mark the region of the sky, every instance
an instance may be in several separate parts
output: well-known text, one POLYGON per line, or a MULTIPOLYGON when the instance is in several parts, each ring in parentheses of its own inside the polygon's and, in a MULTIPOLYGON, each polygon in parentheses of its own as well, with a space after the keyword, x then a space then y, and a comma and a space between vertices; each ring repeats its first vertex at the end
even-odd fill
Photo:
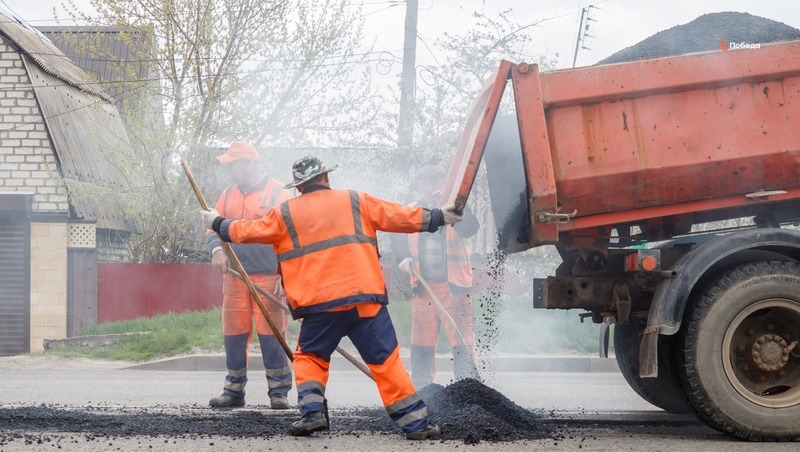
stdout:
MULTIPOLYGON (((800 0, 676 0, 660 2, 637 0, 419 0, 418 24, 417 65, 435 64, 445 59, 434 44, 444 33, 462 34, 474 24, 473 14, 479 11, 492 18, 503 10, 511 10, 520 26, 541 22, 538 26, 527 28, 533 43, 526 53, 530 55, 544 55, 549 60, 556 58, 559 69, 571 67, 582 8, 592 5, 588 32, 593 36, 584 44, 591 49, 582 49, 577 56, 577 66, 591 65, 658 32, 690 22, 703 14, 727 11, 743 12, 769 19, 800 29, 800 0)), ((374 50, 388 52, 395 56, 395 62, 388 68, 375 66, 375 73, 383 76, 387 86, 393 81, 395 88, 402 66, 400 62, 403 46, 405 6, 404 0, 345 0, 355 4, 362 4, 365 20, 365 42, 374 44, 374 50)), ((9 10, 34 26, 48 26, 59 25, 54 20, 53 9, 61 4, 63 0, 0 0, 0 7, 9 10)), ((88 0, 74 0, 75 4, 91 13, 88 0)), ((60 17, 65 18, 69 16, 61 12, 60 17)), ((63 21, 61 25, 75 25, 63 21)), ((419 77, 418 85, 424 81, 419 77)))
MULTIPOLYGON (((445 32, 452 34, 461 33, 473 23, 472 14, 477 11, 492 17, 509 8, 522 26, 545 19, 543 23, 529 29, 534 43, 528 54, 558 58, 558 68, 571 67, 582 8, 592 5, 588 32, 594 37, 586 39, 586 45, 592 50, 582 49, 578 52, 576 66, 591 65, 617 51, 634 44, 660 31, 689 22, 706 13, 726 11, 745 12, 781 22, 800 29, 800 3, 796 0, 714 0, 679 0, 667 2, 653 2, 637 0, 558 1, 554 0, 419 0, 417 58, 418 64, 433 64, 442 58, 433 44, 445 32)), ((354 4, 363 2, 366 42, 375 39, 375 50, 384 50, 398 57, 402 55, 404 29, 405 3, 401 0, 351 0, 354 4)), ((54 7, 60 10, 61 0, 0 0, 0 4, 35 26, 57 25, 52 12, 54 7)), ((89 0, 75 0, 76 4, 89 10, 89 0)), ((397 62, 388 71, 399 73, 402 67, 397 62)), ((60 18, 67 18, 67 14, 59 13, 60 18)))

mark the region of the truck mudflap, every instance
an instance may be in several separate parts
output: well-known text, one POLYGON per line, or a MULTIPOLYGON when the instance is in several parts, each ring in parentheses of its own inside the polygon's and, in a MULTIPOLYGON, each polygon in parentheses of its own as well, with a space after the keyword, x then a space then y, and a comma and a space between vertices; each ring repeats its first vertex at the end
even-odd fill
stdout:
POLYGON ((672 268, 675 276, 662 282, 655 292, 648 316, 648 322, 643 334, 639 352, 640 378, 655 378, 658 374, 657 347, 659 334, 673 335, 680 330, 682 318, 691 294, 696 287, 710 280, 728 268, 744 262, 773 259, 800 260, 800 231, 774 228, 756 228, 724 235, 700 245, 680 258, 672 268))

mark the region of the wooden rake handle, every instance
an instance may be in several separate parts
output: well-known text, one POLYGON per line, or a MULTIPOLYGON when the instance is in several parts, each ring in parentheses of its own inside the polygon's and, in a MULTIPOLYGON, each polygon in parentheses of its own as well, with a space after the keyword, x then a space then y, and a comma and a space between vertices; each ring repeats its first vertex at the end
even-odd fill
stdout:
POLYGON ((466 346, 467 345, 461 332, 454 320, 446 310, 437 295, 420 273, 412 266, 411 269, 412 274, 422 285, 426 290, 433 301, 435 306, 443 318, 445 318, 451 326, 456 334, 461 346, 466 346))
MULTIPOLYGON (((370 369, 364 364, 359 361, 350 353, 338 346, 337 346, 336 351, 361 371, 367 376, 374 381, 374 377, 370 369)), ((286 312, 290 312, 289 307, 274 295, 262 288, 258 285, 254 283, 254 288, 267 297, 267 299, 280 307, 286 312)), ((227 272, 238 278, 243 279, 243 277, 235 270, 231 268, 228 268, 227 272)))
MULTIPOLYGON (((228 243, 224 241, 220 238, 223 248, 231 260, 247 286, 250 294, 257 304, 261 312, 289 359, 293 362, 294 358, 293 353, 277 326, 271 318, 259 296, 250 278, 247 274, 238 258, 228 243)), ((201 192, 185 159, 181 159, 181 164, 186 175, 199 202, 203 210, 210 211, 201 192)))
POLYGON ((441 316, 445 318, 455 332, 460 344, 465 350, 469 350, 470 360, 470 365, 473 370, 475 375, 479 375, 474 359, 473 347, 467 344, 462 333, 453 319, 444 307, 441 301, 425 279, 422 276, 412 265, 410 269, 412 274, 425 289, 433 301, 441 316))

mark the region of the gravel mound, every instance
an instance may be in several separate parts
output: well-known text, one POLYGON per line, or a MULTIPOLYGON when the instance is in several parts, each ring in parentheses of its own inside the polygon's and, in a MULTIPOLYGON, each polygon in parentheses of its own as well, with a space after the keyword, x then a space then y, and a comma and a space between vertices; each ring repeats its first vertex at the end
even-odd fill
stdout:
MULTIPOLYGON (((464 379, 444 387, 438 384, 432 384, 420 389, 418 393, 428 406, 430 421, 442 428, 442 440, 453 440, 462 441, 466 444, 477 444, 482 441, 491 442, 500 442, 549 438, 555 438, 560 436, 541 421, 542 414, 527 410, 515 404, 495 390, 473 379, 464 379)), ((382 408, 359 408, 346 410, 340 417, 331 417, 332 430, 350 434, 366 431, 397 434, 398 429, 391 421, 382 408)))
POLYGON ((428 405, 431 421, 441 426, 444 440, 462 440, 468 444, 476 444, 482 441, 510 441, 551 437, 551 432, 540 422, 541 415, 522 408, 495 390, 473 379, 464 379, 445 387, 434 384, 424 388, 418 392, 428 405))
POLYGON ((762 44, 771 42, 795 40, 800 39, 800 30, 779 22, 745 13, 735 12, 721 12, 702 15, 693 21, 657 33, 632 46, 619 51, 600 61, 596 64, 608 64, 715 50, 720 50, 720 40, 724 40, 728 43, 737 43, 762 44))

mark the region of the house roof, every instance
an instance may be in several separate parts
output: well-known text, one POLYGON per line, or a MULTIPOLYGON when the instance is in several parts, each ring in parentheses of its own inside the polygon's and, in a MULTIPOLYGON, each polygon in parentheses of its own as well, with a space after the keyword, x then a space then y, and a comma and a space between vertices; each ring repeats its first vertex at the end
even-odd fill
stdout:
POLYGON ((157 90, 158 84, 157 80, 151 76, 153 62, 141 59, 143 55, 151 55, 155 46, 151 29, 138 27, 116 26, 101 27, 89 26, 49 26, 36 28, 67 56, 72 62, 98 79, 104 92, 114 99, 124 116, 127 109, 135 108, 132 99, 149 96, 148 90, 139 90, 144 87, 152 84, 150 91, 157 90), (125 105, 126 98, 130 103, 125 105))
POLYGON ((0 33, 6 36, 19 48, 20 52, 33 60, 46 72, 66 82, 83 90, 101 97, 111 102, 112 98, 99 87, 97 81, 89 74, 82 70, 63 53, 47 38, 35 29, 24 23, 14 16, 8 16, 0 13, 0 33))
POLYGON ((120 163, 133 154, 126 131, 110 96, 101 90, 92 77, 77 66, 44 36, 33 28, 0 10, 0 34, 19 51, 30 80, 56 156, 58 168, 67 187, 72 212, 78 219, 95 220, 99 228, 123 230, 137 230, 135 224, 127 219, 125 209, 128 205, 126 194, 131 184, 120 170, 124 165, 120 163))

